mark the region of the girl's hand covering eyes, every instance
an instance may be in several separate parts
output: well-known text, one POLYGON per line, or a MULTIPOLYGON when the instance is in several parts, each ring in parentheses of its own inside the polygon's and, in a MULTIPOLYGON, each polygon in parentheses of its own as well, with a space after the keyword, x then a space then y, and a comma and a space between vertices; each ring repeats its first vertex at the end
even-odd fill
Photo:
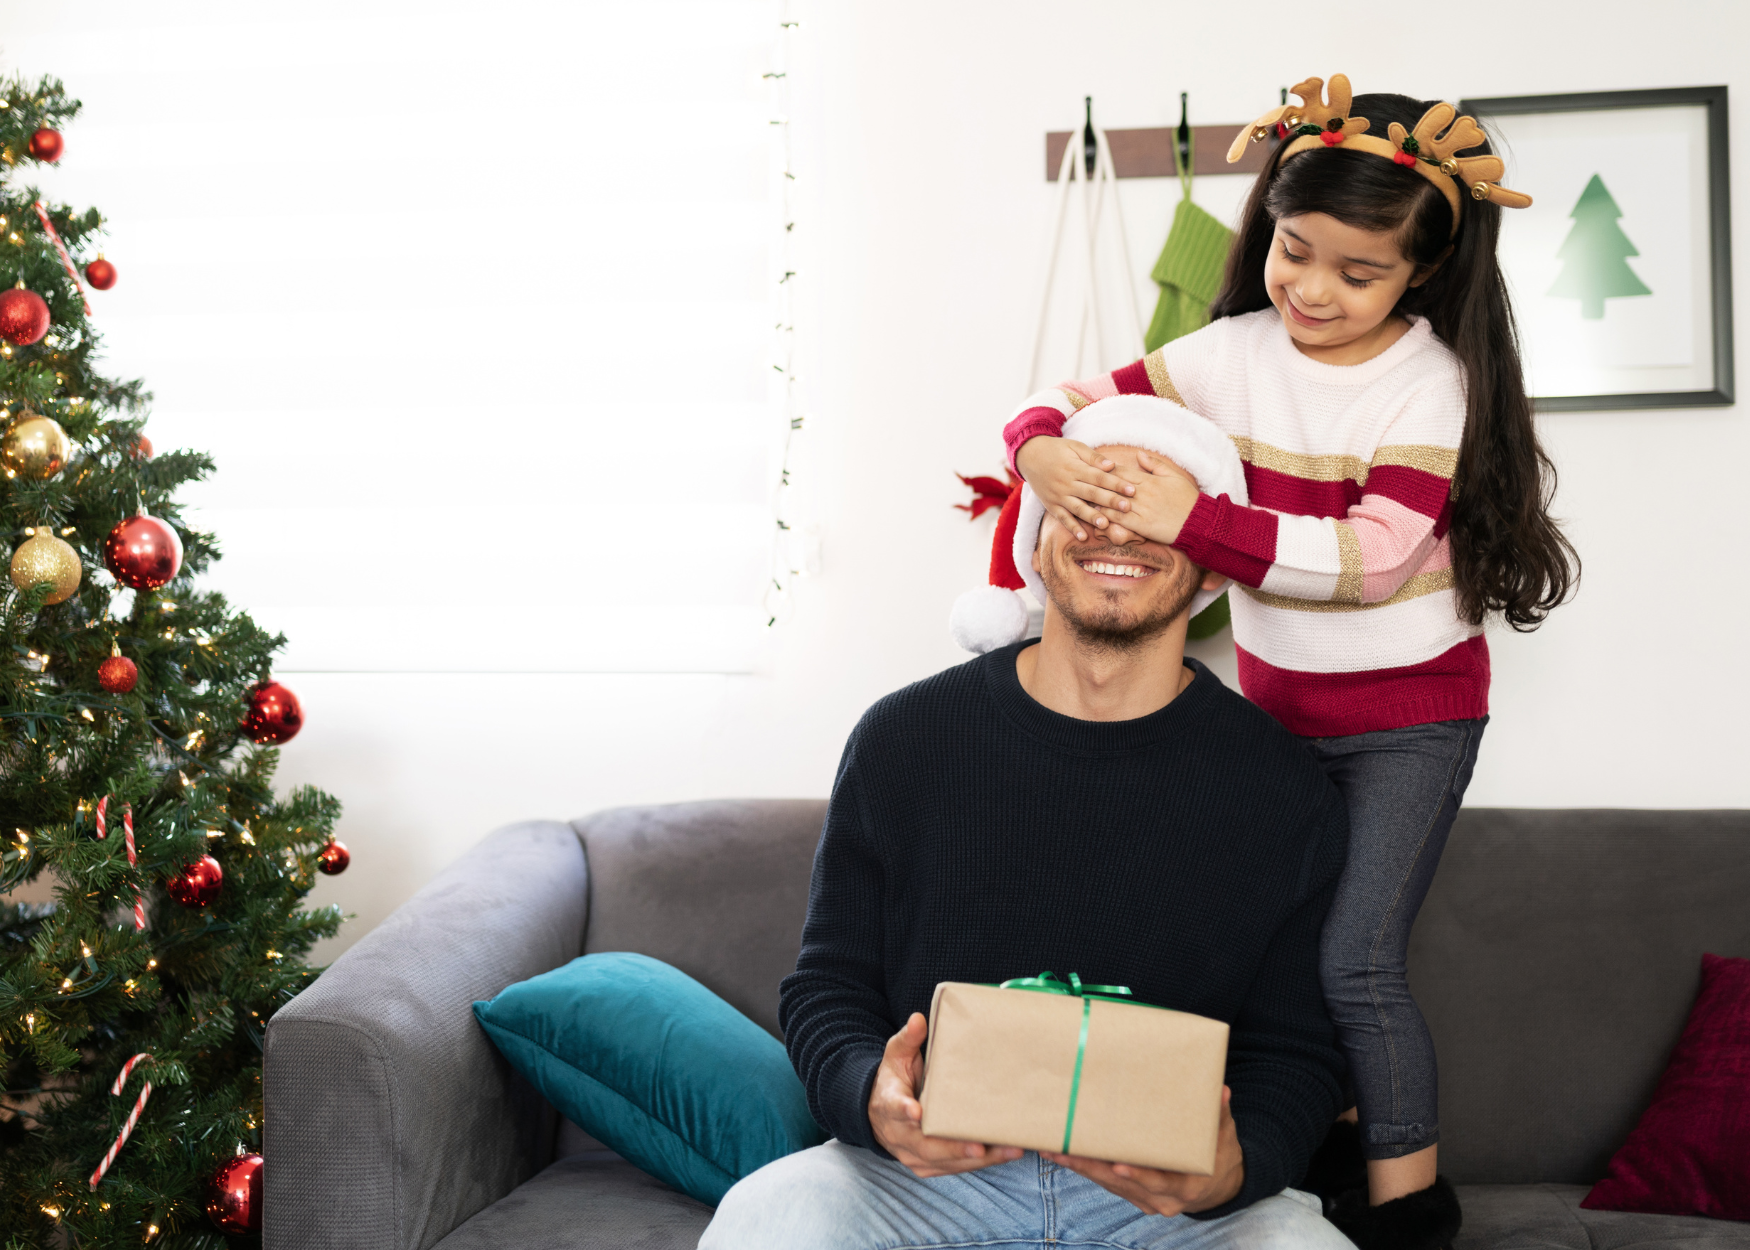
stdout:
POLYGON ((1114 463, 1079 441, 1041 435, 1028 440, 1016 455, 1016 467, 1046 508, 1046 512, 1076 536, 1078 541, 1086 541, 1090 530, 1104 530, 1109 526, 1108 515, 1123 515, 1130 507, 1129 497, 1137 488, 1113 472, 1114 463))

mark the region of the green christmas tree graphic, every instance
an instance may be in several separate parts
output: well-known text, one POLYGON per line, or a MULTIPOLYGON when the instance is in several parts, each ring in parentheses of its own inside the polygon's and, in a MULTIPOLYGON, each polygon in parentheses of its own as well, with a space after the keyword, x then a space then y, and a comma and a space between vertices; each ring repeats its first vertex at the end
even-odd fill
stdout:
POLYGON ((1625 261, 1640 253, 1616 222, 1623 214, 1598 174, 1592 176, 1570 214, 1574 224, 1557 255, 1565 265, 1548 295, 1581 300, 1581 317, 1596 320, 1603 319, 1606 299, 1652 293, 1625 261))

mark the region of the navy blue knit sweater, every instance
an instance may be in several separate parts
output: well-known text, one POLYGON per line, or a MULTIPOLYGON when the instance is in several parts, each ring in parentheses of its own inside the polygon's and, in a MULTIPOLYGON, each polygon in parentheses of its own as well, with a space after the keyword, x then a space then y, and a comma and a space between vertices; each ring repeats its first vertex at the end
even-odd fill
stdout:
POLYGON ((1126 984, 1141 1000, 1226 1021, 1232 1026, 1227 1078, 1247 1175, 1239 1198, 1207 1215, 1226 1214, 1298 1181, 1338 1111, 1344 1068, 1317 979, 1319 935, 1346 854, 1347 816, 1340 795, 1297 739, 1191 659, 1194 681, 1164 709, 1133 721, 1092 723, 1057 714, 1030 698, 1016 676, 1017 643, 926 679, 880 700, 862 717, 843 753, 817 855, 798 969, 782 983, 780 1017, 789 1052, 820 1125, 844 1142, 876 1149, 866 1108, 885 1043, 913 1011, 926 1012, 938 981, 995 982, 1048 969, 1092 982, 1126 984))

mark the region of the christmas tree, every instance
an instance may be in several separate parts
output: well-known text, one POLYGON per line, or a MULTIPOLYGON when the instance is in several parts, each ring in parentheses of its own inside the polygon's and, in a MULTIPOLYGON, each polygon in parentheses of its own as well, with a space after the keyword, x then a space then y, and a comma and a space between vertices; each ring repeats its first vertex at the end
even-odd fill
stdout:
POLYGON ((1557 255, 1565 265, 1548 295, 1581 300, 1581 317, 1596 320, 1604 317, 1605 299, 1652 293, 1625 261, 1639 252, 1616 222, 1623 214, 1598 174, 1593 174, 1569 216, 1575 222, 1557 255))
POLYGON ((261 1044, 267 1019, 316 975, 302 957, 341 922, 335 909, 304 910, 315 871, 343 869, 347 851, 329 838, 338 802, 308 787, 277 799, 271 784, 278 751, 302 720, 294 696, 267 678, 282 642, 192 580, 219 555, 210 537, 183 527, 173 492, 212 471, 206 455, 183 451, 155 454, 142 432, 148 396, 139 381, 117 382, 96 371, 99 344, 77 273, 100 291, 115 283, 116 267, 93 251, 103 218, 45 203, 19 176, 62 155, 61 129, 79 110, 55 80, 0 82, 0 450, 0 512, 12 540, 11 589, 0 609, 0 1062, 0 1247, 216 1247, 257 1242, 260 1216, 261 1044))

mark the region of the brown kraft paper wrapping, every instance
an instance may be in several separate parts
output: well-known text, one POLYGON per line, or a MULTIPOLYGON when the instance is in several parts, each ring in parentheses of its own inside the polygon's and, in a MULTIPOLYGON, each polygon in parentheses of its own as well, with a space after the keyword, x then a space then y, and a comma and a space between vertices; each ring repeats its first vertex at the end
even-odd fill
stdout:
POLYGON ((1213 1174, 1229 1028, 1225 1023, 1192 1014, 1109 1000, 944 981, 937 986, 932 1002, 922 1095, 922 1131, 928 1136, 1062 1152, 1085 1001, 1089 1025, 1068 1152, 1079 1156, 1200 1175, 1213 1174))

